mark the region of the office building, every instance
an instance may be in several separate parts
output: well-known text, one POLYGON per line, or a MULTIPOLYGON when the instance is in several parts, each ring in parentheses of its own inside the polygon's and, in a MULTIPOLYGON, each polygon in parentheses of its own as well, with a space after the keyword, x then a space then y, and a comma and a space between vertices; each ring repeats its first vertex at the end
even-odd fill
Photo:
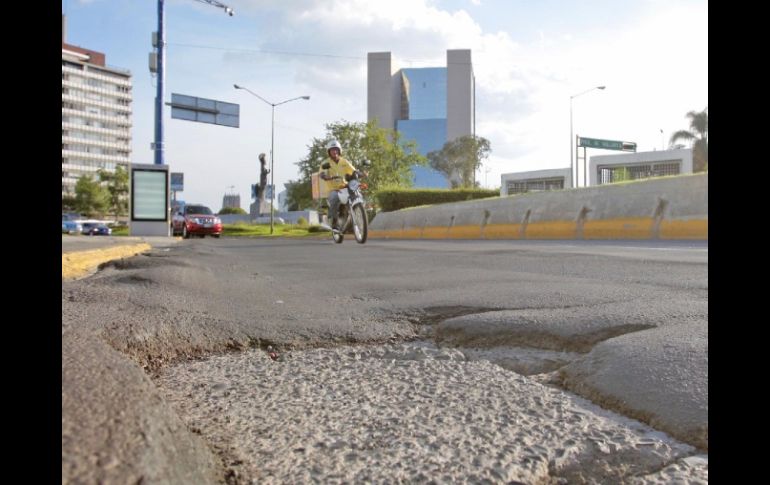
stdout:
MULTIPOLYGON (((418 152, 423 155, 442 148, 446 142, 465 135, 475 135, 475 81, 471 59, 471 50, 447 50, 447 67, 407 68, 397 69, 390 52, 368 53, 367 121, 377 120, 380 127, 398 131, 404 141, 411 140, 416 142, 418 152)), ((450 187, 450 181, 442 174, 427 167, 415 166, 413 170, 415 176, 414 187, 450 187)))
POLYGON ((240 201, 240 195, 236 194, 227 194, 223 196, 223 200, 222 207, 225 208, 241 208, 240 201))

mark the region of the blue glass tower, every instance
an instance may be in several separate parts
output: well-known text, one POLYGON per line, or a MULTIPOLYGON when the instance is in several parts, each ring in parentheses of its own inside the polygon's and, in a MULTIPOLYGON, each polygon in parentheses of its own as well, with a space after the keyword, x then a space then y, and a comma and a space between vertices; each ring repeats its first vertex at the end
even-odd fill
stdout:
MULTIPOLYGON (((418 152, 425 157, 428 153, 442 148, 447 138, 446 132, 447 126, 447 105, 446 101, 447 93, 447 68, 410 68, 402 70, 401 115, 406 115, 405 119, 396 120, 396 129, 401 135, 404 141, 412 140, 416 142, 418 152)), ((414 187, 445 188, 451 186, 445 175, 428 167, 413 166, 414 180, 414 187)))

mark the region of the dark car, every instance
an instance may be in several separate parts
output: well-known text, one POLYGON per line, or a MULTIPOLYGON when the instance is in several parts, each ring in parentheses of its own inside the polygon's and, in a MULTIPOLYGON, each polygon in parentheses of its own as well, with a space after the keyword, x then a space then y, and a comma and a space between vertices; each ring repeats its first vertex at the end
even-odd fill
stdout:
POLYGON ((176 212, 172 217, 172 231, 173 235, 181 235, 185 238, 195 235, 202 237, 209 235, 219 238, 222 232, 222 223, 220 218, 215 216, 211 210, 206 206, 195 204, 186 204, 182 212, 176 212))
POLYGON ((82 234, 89 235, 104 235, 108 236, 111 235, 112 230, 106 225, 102 223, 88 222, 82 222, 82 234))

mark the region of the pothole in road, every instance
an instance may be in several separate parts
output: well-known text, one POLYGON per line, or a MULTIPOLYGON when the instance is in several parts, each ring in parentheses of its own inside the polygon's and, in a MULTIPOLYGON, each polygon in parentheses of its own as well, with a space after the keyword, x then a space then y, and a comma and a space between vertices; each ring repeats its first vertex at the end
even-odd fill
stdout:
POLYGON ((230 353, 166 368, 156 380, 163 394, 190 428, 204 436, 230 467, 228 474, 242 483, 370 482, 386 479, 396 481, 567 483, 664 482, 674 480, 708 483, 707 457, 694 466, 684 460, 695 453, 694 447, 679 442, 638 422, 599 408, 582 398, 545 385, 455 348, 441 348, 423 341, 393 345, 345 346, 284 352, 275 361, 263 350, 230 353))
POLYGON ((581 354, 573 352, 544 350, 522 347, 495 346, 485 348, 457 347, 465 356, 469 360, 486 360, 503 368, 527 376, 549 373, 562 367, 579 358, 581 354))
POLYGON ((113 268, 117 270, 128 270, 152 268, 162 266, 169 266, 190 267, 191 265, 184 261, 171 257, 167 254, 147 253, 128 258, 124 258, 110 261, 101 264, 97 267, 100 270, 108 268, 113 268))
POLYGON ((598 327, 585 326, 568 334, 564 328, 567 324, 560 324, 557 319, 549 320, 549 316, 544 315, 537 321, 531 321, 531 315, 543 311, 563 311, 568 308, 496 308, 458 305, 454 306, 435 306, 399 314, 414 326, 417 339, 431 340, 438 346, 461 349, 468 358, 475 360, 484 359, 524 375, 532 375, 554 371, 590 351, 597 344, 614 337, 651 328, 653 325, 625 324, 598 327), (526 312, 529 320, 520 318, 518 312, 526 312), (501 318, 504 312, 512 315, 501 318))

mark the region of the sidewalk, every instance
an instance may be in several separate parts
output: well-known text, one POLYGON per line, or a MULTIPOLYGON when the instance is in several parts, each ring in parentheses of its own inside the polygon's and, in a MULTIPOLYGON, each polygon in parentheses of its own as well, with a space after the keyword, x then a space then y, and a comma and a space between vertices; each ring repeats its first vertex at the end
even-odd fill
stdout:
POLYGON ((179 242, 182 238, 169 237, 76 236, 62 235, 62 279, 65 280, 81 278, 94 272, 100 264, 113 260, 133 256, 155 248, 172 246, 179 242))

